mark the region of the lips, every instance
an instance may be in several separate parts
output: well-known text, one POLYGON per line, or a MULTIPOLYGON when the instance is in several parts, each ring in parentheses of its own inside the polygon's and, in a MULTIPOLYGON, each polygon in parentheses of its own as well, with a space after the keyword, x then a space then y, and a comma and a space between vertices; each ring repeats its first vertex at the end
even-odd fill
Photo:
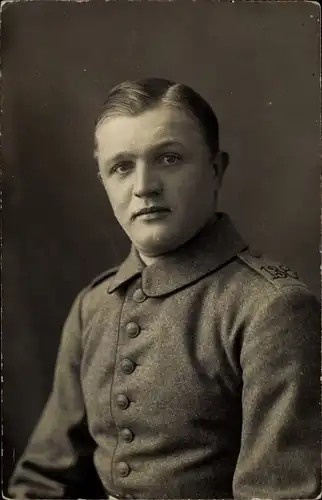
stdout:
POLYGON ((156 213, 161 212, 170 212, 170 210, 168 208, 160 206, 153 206, 149 207, 146 207, 134 213, 133 219, 141 215, 156 213))

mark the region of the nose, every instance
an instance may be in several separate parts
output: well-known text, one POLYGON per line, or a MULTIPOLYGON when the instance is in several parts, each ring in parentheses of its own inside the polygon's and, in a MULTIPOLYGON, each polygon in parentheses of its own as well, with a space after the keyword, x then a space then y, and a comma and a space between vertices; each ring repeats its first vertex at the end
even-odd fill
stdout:
POLYGON ((134 195, 139 198, 153 196, 161 193, 162 189, 162 185, 161 180, 157 172, 152 168, 154 167, 145 162, 138 162, 136 166, 133 190, 134 195))

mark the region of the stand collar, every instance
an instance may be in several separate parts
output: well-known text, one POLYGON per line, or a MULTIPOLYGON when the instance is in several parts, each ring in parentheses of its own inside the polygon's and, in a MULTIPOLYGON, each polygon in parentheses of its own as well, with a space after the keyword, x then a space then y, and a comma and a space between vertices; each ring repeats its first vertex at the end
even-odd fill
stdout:
POLYGON ((228 215, 223 213, 218 213, 218 217, 215 222, 206 226, 193 238, 177 249, 162 256, 150 266, 145 266, 133 244, 128 256, 123 262, 112 280, 108 290, 110 294, 140 273, 142 276, 142 289, 147 296, 155 297, 167 294, 194 282, 221 267, 247 247, 233 225, 228 215))

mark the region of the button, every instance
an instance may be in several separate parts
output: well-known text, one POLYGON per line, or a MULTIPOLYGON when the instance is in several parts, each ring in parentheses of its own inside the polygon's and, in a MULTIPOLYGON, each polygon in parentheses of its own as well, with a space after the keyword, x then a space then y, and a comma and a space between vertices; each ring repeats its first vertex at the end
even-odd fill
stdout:
POLYGON ((133 299, 134 301, 139 303, 145 301, 147 297, 144 293, 142 289, 139 288, 135 290, 133 294, 133 299))
POLYGON ((126 325, 126 332, 129 337, 133 338, 138 336, 140 332, 140 327, 137 323, 133 322, 131 322, 126 325))
POLYGON ((123 440, 128 443, 132 442, 134 438, 134 435, 132 431, 128 428, 125 428, 120 431, 120 434, 123 440))
POLYGON ((130 469, 129 465, 125 462, 119 462, 117 465, 117 470, 118 474, 122 477, 124 477, 128 476, 130 472, 130 469))
POLYGON ((130 403, 129 399, 124 395, 123 394, 119 394, 116 399, 116 403, 117 405, 120 409, 124 409, 128 408, 128 407, 130 403))
POLYGON ((135 363, 131 360, 127 358, 126 358, 122 360, 121 365, 122 371, 127 374, 131 374, 135 369, 135 363))

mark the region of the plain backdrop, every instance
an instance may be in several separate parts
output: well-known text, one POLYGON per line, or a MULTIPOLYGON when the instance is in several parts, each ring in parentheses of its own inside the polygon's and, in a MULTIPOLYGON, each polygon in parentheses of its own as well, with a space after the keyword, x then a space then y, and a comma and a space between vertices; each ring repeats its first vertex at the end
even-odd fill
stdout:
POLYGON ((188 84, 203 95, 215 109, 220 121, 222 148, 229 152, 231 161, 223 186, 220 208, 228 212, 246 241, 296 270, 314 292, 320 296, 319 247, 320 234, 319 87, 319 8, 315 2, 273 2, 151 1, 99 1, 82 2, 42 0, 8 3, 2 8, 1 56, 2 62, 2 156, 4 168, 3 253, 3 399, 4 485, 22 451, 48 397, 62 325, 76 293, 99 273, 121 261, 129 249, 129 243, 115 221, 103 189, 97 179, 97 169, 92 157, 94 120, 110 88, 124 79, 160 76, 188 84))

